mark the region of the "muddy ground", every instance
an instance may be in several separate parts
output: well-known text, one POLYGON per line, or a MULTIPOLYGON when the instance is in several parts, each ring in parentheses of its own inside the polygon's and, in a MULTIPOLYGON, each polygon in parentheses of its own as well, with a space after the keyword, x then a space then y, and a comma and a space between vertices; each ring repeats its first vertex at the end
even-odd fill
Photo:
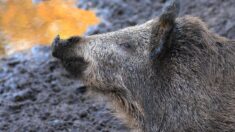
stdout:
MULTIPOLYGON (((63 131, 80 132, 94 132, 99 131, 124 132, 128 130, 119 120, 112 116, 112 111, 107 108, 104 103, 95 100, 83 94, 83 90, 79 89, 81 84, 64 70, 59 62, 53 58, 51 56, 49 47, 36 46, 30 50, 23 52, 14 54, 10 56, 0 59, 0 131, 15 132, 55 132, 63 131)), ((117 30, 117 29, 142 23, 160 14, 162 6, 166 0, 94 0, 90 1, 84 0, 80 0, 78 7, 86 9, 92 9, 96 11, 98 16, 102 18, 102 23, 97 26, 90 28, 87 34, 94 34, 117 30)), ((182 4, 181 15, 189 14, 200 17, 206 22, 211 30, 223 36, 235 39, 235 0, 185 0, 182 4)))

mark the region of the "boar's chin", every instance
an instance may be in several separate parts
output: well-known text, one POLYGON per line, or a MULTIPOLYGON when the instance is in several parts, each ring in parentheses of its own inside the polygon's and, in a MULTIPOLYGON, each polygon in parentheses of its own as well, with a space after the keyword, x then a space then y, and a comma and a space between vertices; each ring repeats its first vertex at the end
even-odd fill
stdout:
POLYGON ((77 57, 75 58, 69 58, 61 60, 63 65, 67 71, 73 75, 78 77, 82 76, 83 72, 84 71, 85 71, 88 65, 88 61, 87 63, 82 57, 77 57))

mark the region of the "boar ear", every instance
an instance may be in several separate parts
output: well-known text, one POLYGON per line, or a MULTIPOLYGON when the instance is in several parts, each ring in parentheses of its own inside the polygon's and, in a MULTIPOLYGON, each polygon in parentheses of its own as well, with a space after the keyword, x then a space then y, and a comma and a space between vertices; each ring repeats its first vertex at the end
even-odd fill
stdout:
POLYGON ((161 59, 164 55, 170 49, 171 45, 170 38, 171 38, 172 30, 173 30, 175 25, 175 21, 178 16, 180 8, 180 0, 170 0, 170 1, 166 3, 163 9, 163 11, 159 18, 159 19, 156 20, 153 26, 151 39, 153 46, 151 46, 150 59, 152 60, 157 59, 161 59))

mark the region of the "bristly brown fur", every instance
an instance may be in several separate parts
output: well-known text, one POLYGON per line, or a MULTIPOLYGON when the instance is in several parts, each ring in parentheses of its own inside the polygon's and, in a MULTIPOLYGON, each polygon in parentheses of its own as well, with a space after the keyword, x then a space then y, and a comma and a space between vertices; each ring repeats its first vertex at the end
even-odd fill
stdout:
POLYGON ((73 73, 78 74, 83 83, 92 91, 108 98, 111 103, 111 106, 133 131, 156 132, 170 132, 179 131, 202 132, 206 131, 211 132, 229 132, 235 131, 235 41, 230 40, 219 36, 209 31, 207 27, 199 18, 188 16, 178 17, 172 9, 179 6, 172 7, 177 0, 173 1, 165 9, 162 15, 168 15, 176 17, 165 17, 161 16, 144 24, 131 27, 109 33, 72 39, 77 41, 56 40, 52 45, 53 55, 67 64, 67 69, 73 73), (76 58, 73 62, 67 61, 76 58))

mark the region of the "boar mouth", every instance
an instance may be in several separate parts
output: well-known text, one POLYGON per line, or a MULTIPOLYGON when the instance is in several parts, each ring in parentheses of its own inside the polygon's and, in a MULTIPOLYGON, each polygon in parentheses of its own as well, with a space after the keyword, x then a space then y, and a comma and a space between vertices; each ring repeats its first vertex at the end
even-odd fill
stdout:
POLYGON ((68 72, 77 77, 78 77, 82 76, 83 72, 84 71, 85 71, 88 66, 88 62, 85 61, 84 58, 80 57, 70 57, 72 58, 61 59, 63 65, 68 72))

